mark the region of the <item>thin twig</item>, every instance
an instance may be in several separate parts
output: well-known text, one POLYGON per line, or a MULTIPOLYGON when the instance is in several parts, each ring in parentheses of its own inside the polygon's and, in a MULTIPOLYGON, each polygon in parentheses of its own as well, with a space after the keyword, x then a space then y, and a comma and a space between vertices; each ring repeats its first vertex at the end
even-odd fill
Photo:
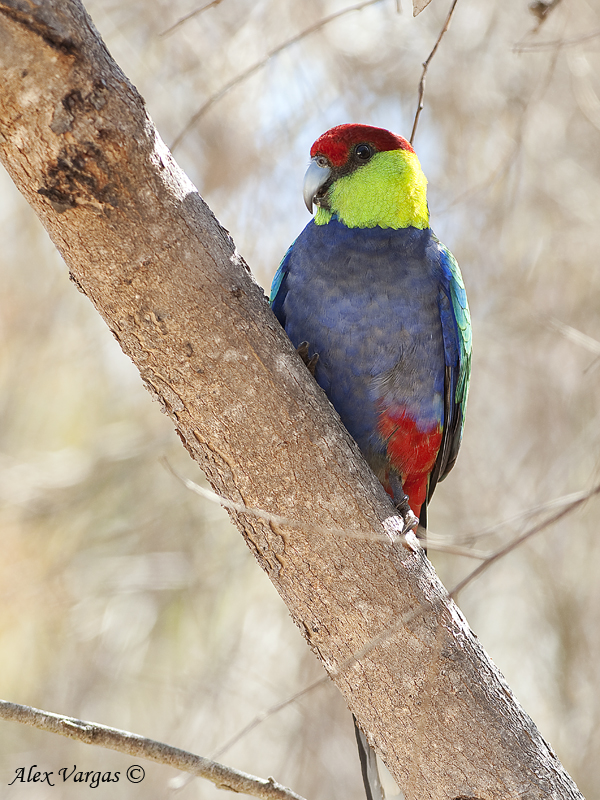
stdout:
MULTIPOLYGON (((255 728, 269 718, 293 703, 301 697, 322 685, 331 684, 329 675, 325 674, 324 676, 306 687, 274 705, 258 713, 252 720, 212 753, 210 758, 214 759, 220 757, 255 728)), ((184 780, 179 782, 177 786, 178 791, 190 782, 192 777, 188 776, 184 780)))
MULTIPOLYGON (((308 523, 268 512, 264 510, 233 501, 182 476, 173 468, 165 457, 162 462, 168 471, 189 490, 209 501, 239 513, 263 520, 268 523, 327 535, 389 543, 393 536, 402 526, 401 517, 389 517, 382 523, 385 533, 379 534, 343 528, 323 526, 313 526, 308 523)), ((562 496, 538 505, 476 532, 465 534, 449 543, 440 536, 427 531, 427 546, 429 550, 449 553, 481 560, 486 560, 496 554, 478 550, 465 546, 466 543, 491 534, 506 526, 526 520, 533 516, 558 507, 571 506, 587 500, 592 495, 587 490, 562 496)), ((410 542, 414 545, 415 541, 411 536, 410 542)))
MULTIPOLYGON (((550 500, 520 512, 499 522, 490 525, 480 530, 453 538, 452 543, 456 545, 465 545, 476 540, 494 533, 507 526, 526 521, 533 517, 545 512, 571 505, 580 500, 588 499, 590 495, 588 491, 579 491, 550 500)), ((445 539, 428 532, 427 548, 436 549, 445 539)))
POLYGON ((14 721, 74 739, 163 764, 211 781, 218 787, 268 800, 304 800, 300 796, 269 778, 265 780, 236 770, 216 762, 169 745, 125 731, 40 710, 27 706, 0 700, 0 718, 14 721))
POLYGON ((528 44, 518 44, 513 47, 513 52, 532 52, 567 48, 572 47, 599 37, 600 35, 600 29, 591 33, 567 39, 548 41, 532 42, 528 44))
POLYGON ((198 109, 175 139, 170 147, 171 151, 175 150, 190 130, 209 109, 232 89, 250 77, 263 67, 274 57, 284 50, 325 26, 329 23, 349 13, 362 10, 383 0, 362 0, 364 1, 345 8, 326 17, 292 37, 272 50, 268 54, 246 70, 225 84, 218 92, 213 95, 198 109))
POLYGON ((402 529, 404 523, 400 516, 390 516, 382 523, 383 533, 378 535, 369 531, 355 531, 343 528, 336 528, 317 526, 313 526, 305 522, 271 513, 259 508, 248 506, 242 503, 231 500, 213 491, 200 486, 194 482, 181 476, 170 464, 167 459, 163 457, 162 462, 171 474, 189 490, 209 501, 220 505, 237 513, 260 519, 271 525, 289 527, 304 531, 316 532, 320 534, 326 533, 333 536, 337 536, 390 543, 402 529))
MULTIPOLYGON (((384 528, 388 533, 378 535, 370 532, 355 531, 344 528, 318 527, 296 520, 271 513, 264 510, 230 500, 185 478, 176 472, 167 459, 161 459, 164 464, 174 477, 182 483, 189 490, 209 501, 220 505, 229 510, 263 520, 270 524, 336 536, 389 543, 392 518, 387 519, 384 528)), ((479 559, 486 559, 489 554, 437 540, 430 543, 428 539, 428 547, 433 550, 479 559)), ((397 516, 399 530, 402 525, 401 518, 397 516)))
POLYGON ((600 355, 600 341, 591 337, 575 328, 564 323, 561 320, 551 317, 545 320, 545 324, 550 328, 557 331, 561 334, 568 340, 582 347, 597 356, 600 355))
POLYGON ((418 15, 430 4, 431 0, 412 0, 413 12, 413 17, 416 17, 418 15))
POLYGON ((431 61, 435 55, 442 39, 448 29, 457 4, 458 0, 453 0, 452 4, 446 19, 433 48, 427 59, 423 64, 423 70, 420 81, 419 86, 418 104, 416 113, 410 138, 410 144, 413 144, 420 116, 424 106, 425 81, 427 72, 431 61))
POLYGON ((260 724, 270 717, 299 699, 304 695, 324 684, 331 682, 328 674, 315 681, 286 699, 257 714, 251 721, 211 754, 211 758, 216 758, 221 756, 241 739, 260 724))
POLYGON ((159 34, 161 37, 169 34, 189 20, 209 9, 220 4, 223 0, 213 0, 206 5, 196 9, 182 17, 169 28, 159 34))
POLYGON ((436 552, 445 553, 478 560, 486 560, 490 555, 490 551, 485 551, 477 550, 471 547, 458 545, 459 544, 448 543, 439 536, 432 540, 431 535, 428 531, 426 542, 427 550, 436 552))
POLYGON ((526 541, 560 520, 580 507, 590 499, 600 493, 600 484, 591 490, 583 494, 564 508, 551 517, 535 526, 505 546, 499 549, 488 558, 454 587, 448 594, 453 599, 467 586, 477 578, 494 563, 506 555, 514 550, 526 541))

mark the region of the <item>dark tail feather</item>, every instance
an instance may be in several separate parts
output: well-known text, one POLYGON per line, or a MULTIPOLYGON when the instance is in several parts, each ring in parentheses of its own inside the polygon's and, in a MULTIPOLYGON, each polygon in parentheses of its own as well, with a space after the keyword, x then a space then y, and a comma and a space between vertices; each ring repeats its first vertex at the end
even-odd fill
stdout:
POLYGON ((384 800, 384 795, 378 771, 375 751, 371 747, 353 715, 355 731, 358 748, 362 774, 367 800, 384 800))
POLYGON ((427 529, 427 500, 425 500, 422 505, 420 510, 419 519, 420 526, 425 529, 427 529))
POLYGON ((417 533, 420 543, 424 550, 427 555, 427 510, 428 500, 426 499, 423 503, 420 510, 419 521, 419 528, 417 533))

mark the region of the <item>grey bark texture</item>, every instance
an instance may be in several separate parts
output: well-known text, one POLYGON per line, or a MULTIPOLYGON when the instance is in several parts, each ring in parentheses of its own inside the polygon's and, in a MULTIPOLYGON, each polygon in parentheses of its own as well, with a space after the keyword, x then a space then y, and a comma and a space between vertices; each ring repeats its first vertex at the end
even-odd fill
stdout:
POLYGON ((393 508, 336 415, 291 346, 230 239, 159 139, 141 98, 112 59, 78 0, 0 0, 0 159, 48 231, 67 264, 74 284, 91 300, 172 421, 183 443, 219 492, 239 502, 294 520, 296 524, 271 523, 242 513, 235 522, 299 626, 409 800, 582 798, 575 786, 478 643, 418 547, 392 531, 393 508))

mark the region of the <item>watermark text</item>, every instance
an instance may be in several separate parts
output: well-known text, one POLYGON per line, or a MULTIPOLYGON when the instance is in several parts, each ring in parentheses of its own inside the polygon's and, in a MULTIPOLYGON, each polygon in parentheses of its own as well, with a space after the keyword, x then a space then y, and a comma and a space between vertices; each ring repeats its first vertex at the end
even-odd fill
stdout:
POLYGON ((38 783, 53 786, 69 782, 81 784, 85 784, 90 788, 96 788, 102 784, 117 783, 123 778, 132 783, 139 783, 145 779, 145 770, 140 765, 131 765, 122 776, 121 771, 106 771, 81 769, 76 765, 61 768, 56 771, 46 770, 35 764, 28 767, 18 767, 15 771, 15 777, 7 785, 23 783, 38 783))

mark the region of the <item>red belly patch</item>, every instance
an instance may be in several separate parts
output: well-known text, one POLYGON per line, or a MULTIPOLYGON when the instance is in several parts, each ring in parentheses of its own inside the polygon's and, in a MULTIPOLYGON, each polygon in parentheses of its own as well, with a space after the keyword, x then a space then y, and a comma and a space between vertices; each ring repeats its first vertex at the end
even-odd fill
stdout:
POLYGON ((407 415, 406 409, 392 414, 389 409, 381 412, 379 416, 378 429, 380 434, 385 441, 390 462, 400 475, 404 491, 408 496, 411 509, 418 516, 422 505, 426 498, 428 476, 432 471, 442 440, 442 429, 439 423, 434 424, 431 428, 423 430, 418 427, 416 421, 407 415))

